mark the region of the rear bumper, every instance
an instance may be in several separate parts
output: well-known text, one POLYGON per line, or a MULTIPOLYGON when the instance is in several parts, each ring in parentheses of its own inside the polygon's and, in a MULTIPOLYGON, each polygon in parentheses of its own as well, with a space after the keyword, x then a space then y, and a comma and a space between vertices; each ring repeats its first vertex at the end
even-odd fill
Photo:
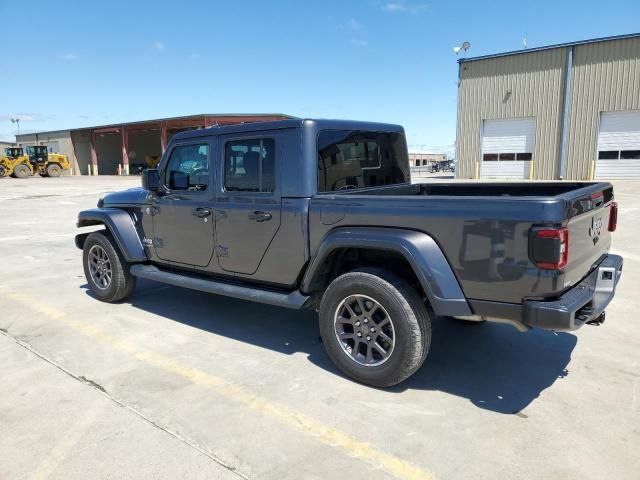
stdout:
POLYGON ((617 284, 620 278, 623 264, 623 258, 617 255, 607 255, 601 263, 581 282, 566 292, 558 299, 554 301, 524 301, 522 311, 523 323, 528 326, 551 330, 576 330, 586 323, 593 321, 599 318, 613 298, 617 284))

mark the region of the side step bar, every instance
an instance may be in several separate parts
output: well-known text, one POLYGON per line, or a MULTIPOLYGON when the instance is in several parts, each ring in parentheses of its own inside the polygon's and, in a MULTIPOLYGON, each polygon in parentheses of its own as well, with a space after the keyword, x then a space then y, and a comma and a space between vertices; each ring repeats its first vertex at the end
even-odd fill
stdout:
POLYGON ((161 270, 151 265, 136 264, 131 267, 130 273, 134 276, 172 285, 240 299, 292 309, 302 309, 309 297, 302 294, 297 290, 290 293, 281 293, 264 289, 247 287, 221 281, 161 270))

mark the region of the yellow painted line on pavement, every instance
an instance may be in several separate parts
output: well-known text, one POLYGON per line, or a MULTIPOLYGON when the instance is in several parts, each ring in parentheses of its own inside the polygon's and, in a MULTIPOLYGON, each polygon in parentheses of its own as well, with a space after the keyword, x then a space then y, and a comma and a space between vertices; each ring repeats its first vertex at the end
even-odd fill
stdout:
POLYGON ((28 477, 32 480, 44 480, 50 477, 63 460, 68 457, 70 450, 79 442, 82 437, 93 424, 103 408, 105 404, 95 404, 88 409, 80 412, 70 426, 70 429, 60 437, 55 445, 44 460, 40 464, 28 477))
POLYGON ((210 388, 223 397, 305 433, 321 442, 342 452, 351 457, 360 459, 375 468, 379 468, 399 479, 412 480, 433 480, 435 476, 410 462, 379 450, 367 443, 358 440, 343 432, 301 413, 293 411, 287 407, 257 396, 244 389, 225 380, 161 354, 140 348, 131 342, 119 338, 95 326, 82 321, 69 318, 63 311, 41 303, 39 299, 14 290, 7 290, 6 296, 35 312, 57 321, 88 337, 98 340, 116 349, 131 355, 140 361, 159 369, 182 377, 201 387, 210 388))

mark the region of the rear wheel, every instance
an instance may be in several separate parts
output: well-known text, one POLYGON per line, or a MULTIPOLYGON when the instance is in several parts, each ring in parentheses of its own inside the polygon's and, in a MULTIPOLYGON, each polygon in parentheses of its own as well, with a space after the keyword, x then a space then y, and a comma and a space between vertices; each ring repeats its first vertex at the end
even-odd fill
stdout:
POLYGON ((86 238, 83 248, 83 265, 86 279, 94 295, 100 300, 107 302, 116 302, 127 298, 135 288, 136 278, 130 274, 130 264, 126 262, 122 254, 111 236, 102 232, 93 232, 86 238))
POLYGON ((57 177, 61 176, 62 172, 62 169, 60 165, 55 163, 50 163, 46 168, 46 175, 50 177, 57 177))
POLYGON ((31 172, 28 166, 24 164, 20 164, 15 167, 14 168, 14 174, 16 178, 27 178, 30 176, 31 172))
POLYGON ((422 364, 428 353, 431 335, 431 326, 426 307, 415 290, 403 279, 385 270, 371 268, 349 272, 335 279, 324 293, 320 308, 320 330, 327 353, 338 368, 344 373, 360 382, 377 387, 391 386, 401 382, 413 374, 422 364))

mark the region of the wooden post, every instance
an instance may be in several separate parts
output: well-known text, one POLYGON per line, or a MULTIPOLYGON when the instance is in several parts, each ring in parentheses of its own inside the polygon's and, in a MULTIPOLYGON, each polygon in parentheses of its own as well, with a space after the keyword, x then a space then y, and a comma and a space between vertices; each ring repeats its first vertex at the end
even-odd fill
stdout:
POLYGON ((96 141, 95 132, 91 131, 90 135, 91 155, 91 169, 92 175, 98 175, 98 164, 96 148, 96 141))
POLYGON ((165 122, 161 122, 161 146, 163 155, 165 151, 167 146, 167 130, 165 122))
POLYGON ((123 125, 121 128, 121 134, 122 156, 122 175, 129 175, 129 168, 128 145, 128 129, 127 131, 123 125))

